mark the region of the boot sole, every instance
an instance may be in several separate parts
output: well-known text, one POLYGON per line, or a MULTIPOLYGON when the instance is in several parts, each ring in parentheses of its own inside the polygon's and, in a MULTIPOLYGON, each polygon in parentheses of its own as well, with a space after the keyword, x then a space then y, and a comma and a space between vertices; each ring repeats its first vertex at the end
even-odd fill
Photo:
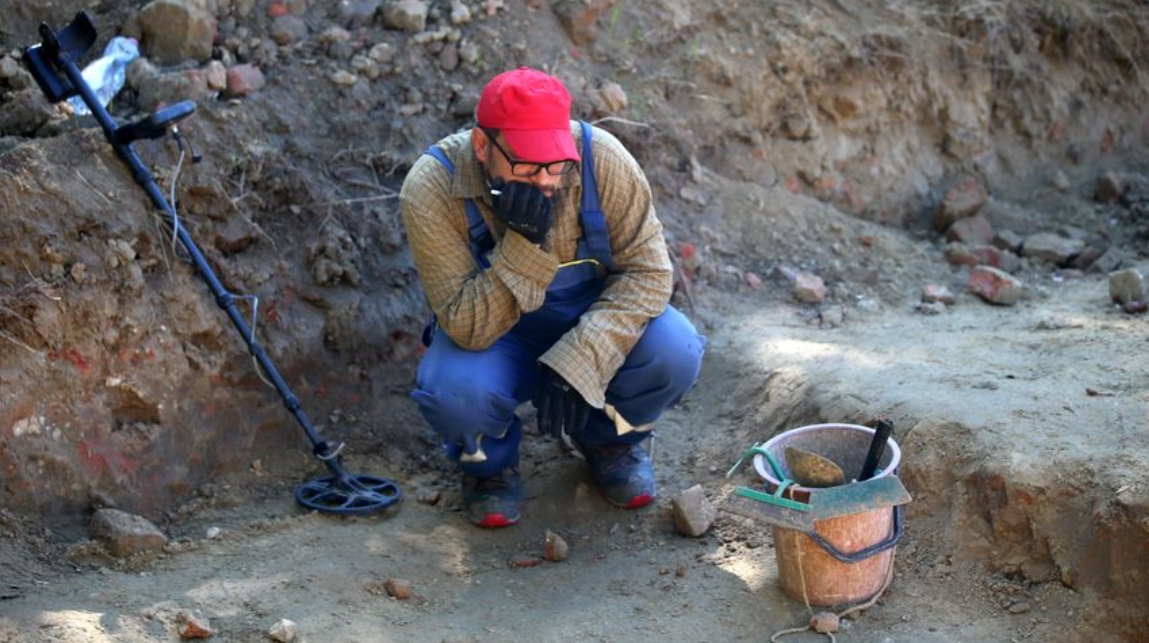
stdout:
POLYGON ((503 514, 499 513, 485 515, 481 520, 474 522, 477 527, 489 529, 502 528, 511 526, 517 523, 519 517, 510 518, 503 514))

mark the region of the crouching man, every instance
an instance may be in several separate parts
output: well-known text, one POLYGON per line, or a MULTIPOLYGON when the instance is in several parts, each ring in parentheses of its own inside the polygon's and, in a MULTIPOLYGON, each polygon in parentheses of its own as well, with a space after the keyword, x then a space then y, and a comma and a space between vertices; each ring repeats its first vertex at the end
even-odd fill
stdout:
POLYGON ((658 417, 694 386, 706 343, 686 317, 668 304, 672 289, 672 268, 648 182, 634 158, 613 135, 582 122, 571 122, 571 96, 558 78, 522 67, 497 75, 484 87, 477 108, 477 127, 440 140, 415 162, 401 189, 400 207, 414 261, 435 320, 424 335, 429 347, 419 366, 413 398, 424 416, 442 438, 447 454, 463 471, 462 496, 468 518, 479 527, 504 527, 519 521, 522 495, 518 465, 523 423, 514 411, 521 402, 533 401, 540 433, 558 438, 565 435, 585 457, 592 481, 610 504, 633 509, 651 504, 657 491, 650 460, 642 445, 658 417))

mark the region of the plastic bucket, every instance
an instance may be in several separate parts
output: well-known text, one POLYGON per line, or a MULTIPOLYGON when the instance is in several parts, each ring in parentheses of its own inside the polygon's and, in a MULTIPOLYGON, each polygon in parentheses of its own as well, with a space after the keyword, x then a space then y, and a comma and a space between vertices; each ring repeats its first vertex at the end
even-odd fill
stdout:
MULTIPOLYGON (((815 522, 814 531, 809 533, 772 525, 781 588, 790 597, 813 605, 830 606, 855 604, 871 598, 882 588, 892 571, 893 552, 902 533, 900 507, 887 506, 815 522)), ((842 467, 848 482, 859 475, 875 431, 865 426, 846 424, 821 424, 801 427, 775 436, 763 445, 787 477, 792 476, 785 462, 785 450, 788 446, 820 454, 842 467)), ((874 477, 896 475, 901 455, 899 445, 890 437, 878 465, 879 469, 874 477)), ((781 481, 777 479, 765 457, 758 453, 753 460, 753 467, 772 493, 781 481)), ((800 502, 811 502, 820 489, 792 486, 785 495, 800 502)))

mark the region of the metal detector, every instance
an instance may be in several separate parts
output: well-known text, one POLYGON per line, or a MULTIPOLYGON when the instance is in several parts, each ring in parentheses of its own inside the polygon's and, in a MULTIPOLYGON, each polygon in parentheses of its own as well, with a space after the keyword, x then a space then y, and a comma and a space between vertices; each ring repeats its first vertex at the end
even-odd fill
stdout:
POLYGON ((384 509, 401 499, 400 489, 392 481, 367 475, 347 473, 341 463, 342 444, 335 447, 320 439, 296 397, 291 391, 237 309, 234 295, 225 289, 178 218, 175 210, 164 197, 150 172, 141 162, 133 147, 135 140, 159 138, 170 133, 182 147, 183 141, 175 124, 195 111, 195 102, 186 101, 164 108, 131 124, 121 126, 114 122, 83 77, 77 62, 96 41, 96 31, 93 21, 85 12, 79 12, 68 26, 57 33, 44 22, 39 28, 42 43, 24 48, 23 61, 49 101, 56 103, 78 94, 98 121, 109 143, 157 207, 165 213, 170 227, 188 253, 193 264, 246 343, 250 352, 278 392, 287 408, 295 417, 313 446, 313 454, 327 466, 332 474, 300 484, 295 491, 296 500, 305 507, 325 513, 347 515, 364 515, 384 509))

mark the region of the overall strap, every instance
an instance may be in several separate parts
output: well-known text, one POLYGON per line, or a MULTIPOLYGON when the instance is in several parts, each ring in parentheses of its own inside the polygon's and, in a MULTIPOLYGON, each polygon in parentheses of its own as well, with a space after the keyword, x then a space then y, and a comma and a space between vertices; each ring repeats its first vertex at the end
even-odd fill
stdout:
POLYGON ((585 240, 590 254, 609 272, 612 266, 609 236, 605 216, 601 209, 595 177, 595 170, 592 145, 592 129, 590 124, 579 120, 583 140, 582 169, 582 194, 580 206, 580 216, 585 240))
MULTIPOLYGON (((494 246, 489 230, 478 209, 473 199, 467 198, 465 202, 465 214, 468 226, 470 249, 477 263, 483 268, 489 267, 489 263, 485 257, 485 252, 494 246)), ((431 156, 437 160, 453 175, 455 166, 439 146, 432 145, 424 153, 431 156)))

